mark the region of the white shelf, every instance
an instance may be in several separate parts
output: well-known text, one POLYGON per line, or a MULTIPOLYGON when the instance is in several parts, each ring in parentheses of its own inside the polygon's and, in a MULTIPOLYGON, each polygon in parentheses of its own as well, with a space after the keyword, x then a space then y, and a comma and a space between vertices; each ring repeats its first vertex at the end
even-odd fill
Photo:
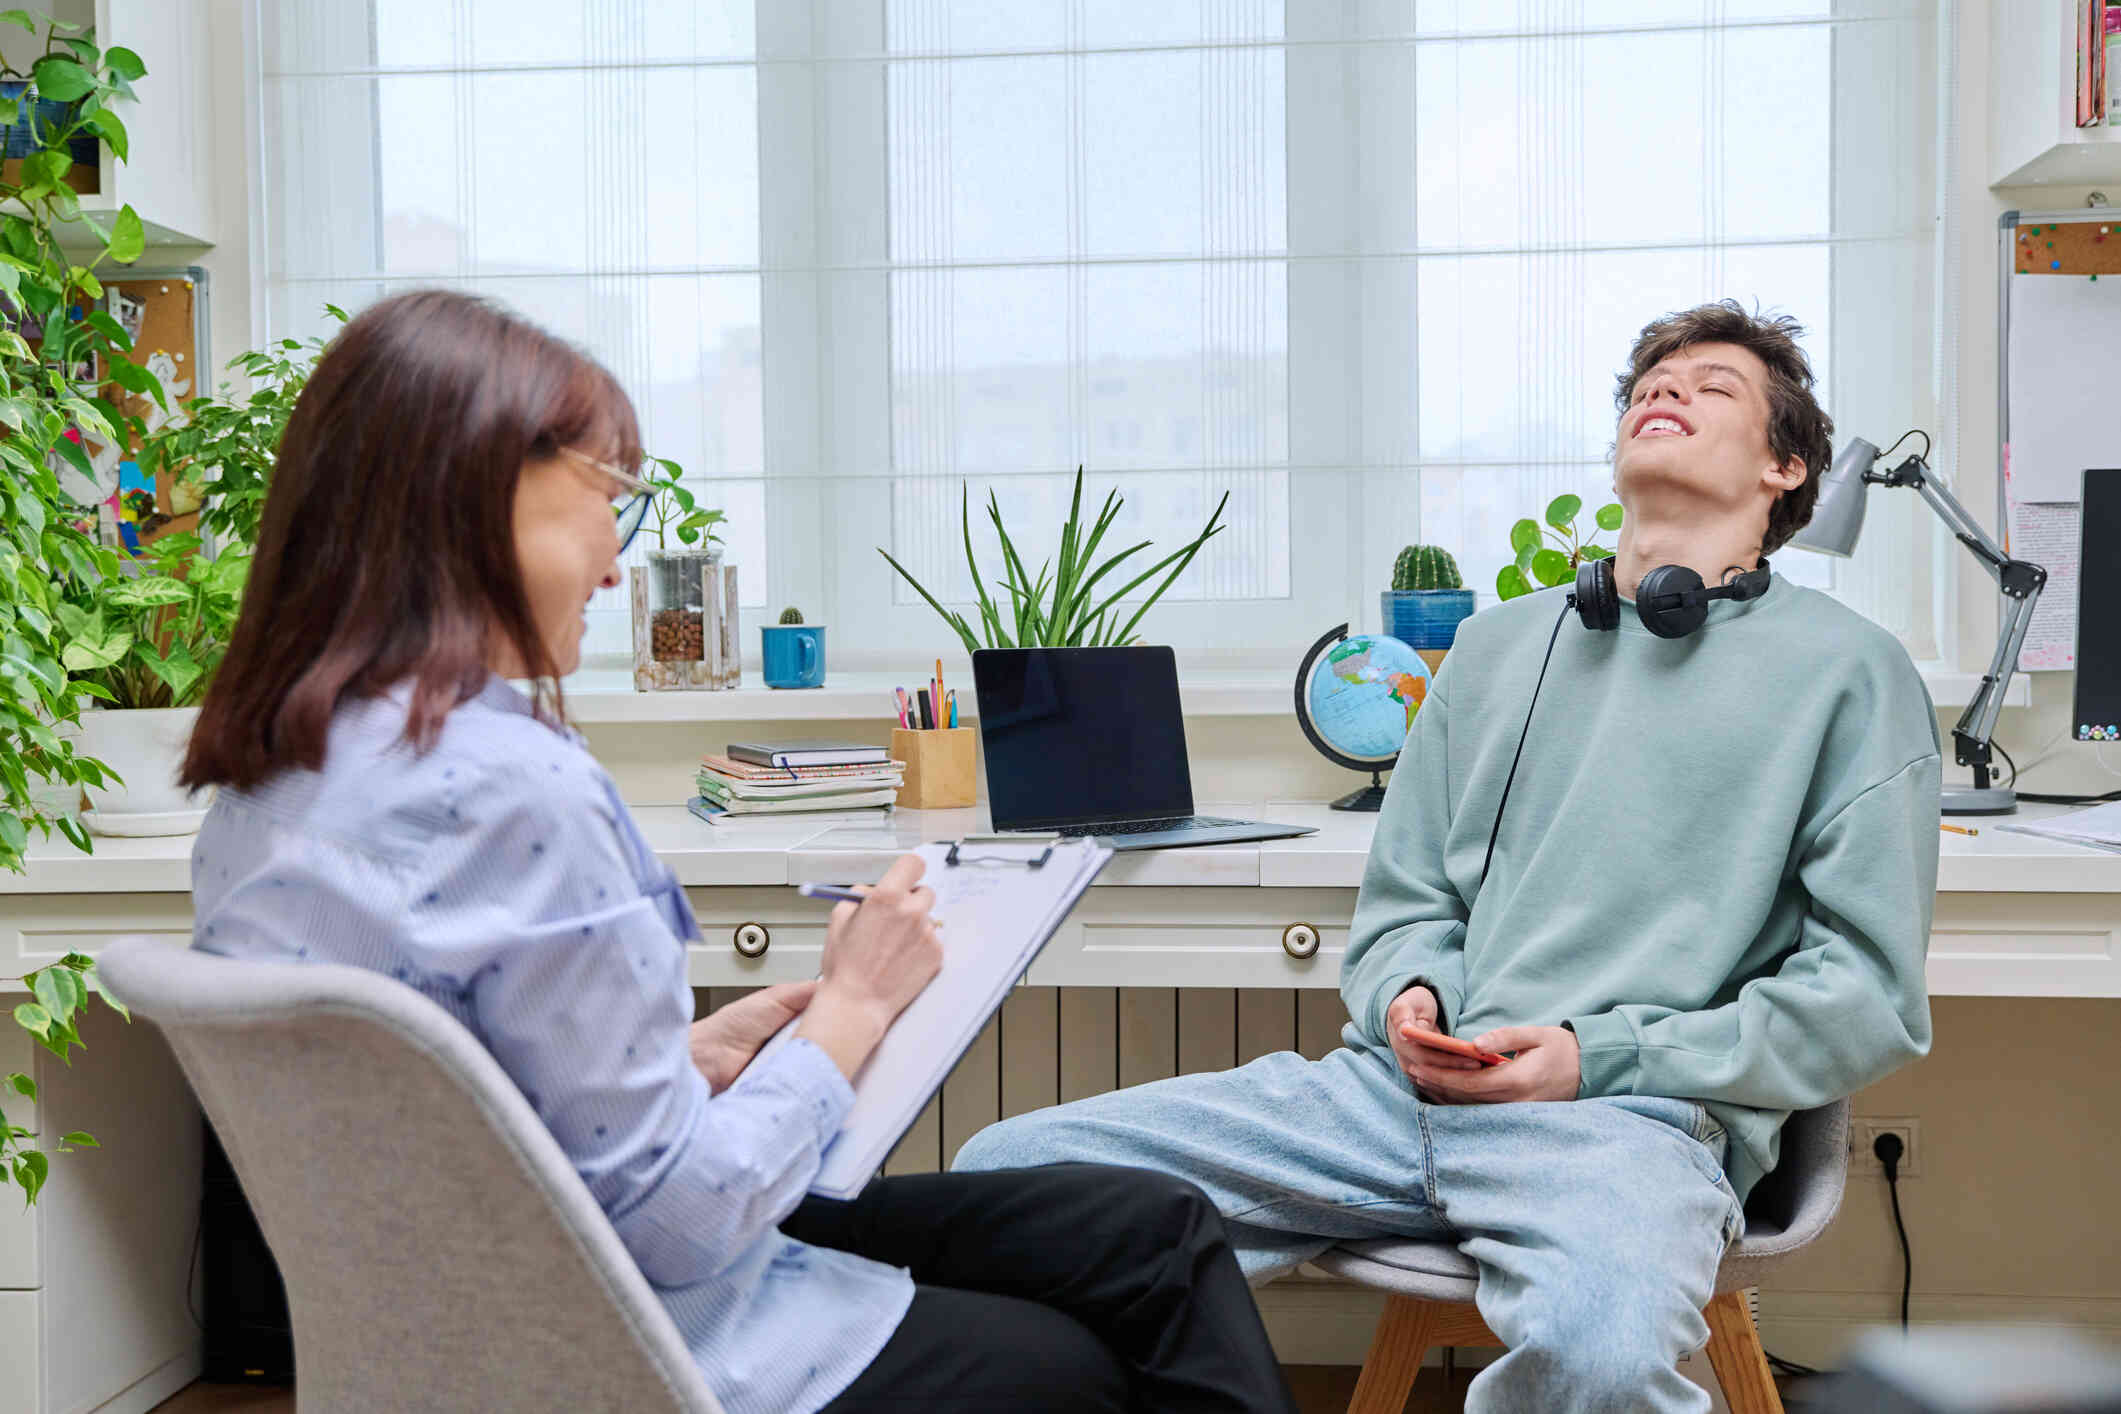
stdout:
MULTIPOLYGON (((2075 123, 2075 5, 2061 0, 2017 0, 1993 5, 1990 12, 1991 103, 1989 165, 1991 187, 2121 183, 2121 127, 2078 128, 2075 123)), ((2108 75, 2109 92, 2121 85, 2121 75, 2108 75)))
MULTIPOLYGON (((815 689, 768 690, 749 669, 743 686, 734 690, 633 692, 630 669, 596 667, 577 672, 563 682, 568 717, 577 724, 590 725, 740 721, 872 721, 889 717, 893 687, 918 688, 918 682, 880 672, 833 673, 825 686, 815 689)), ((1181 675, 1182 705, 1187 717, 1286 717, 1294 711, 1294 663, 1286 675, 1229 671, 1187 672, 1181 675)), ((1923 678, 1938 708, 1963 707, 1980 680, 1980 674, 1922 667, 1923 678)), ((976 718, 970 675, 944 684, 958 690, 961 725, 976 718)), ((2005 706, 2026 707, 2031 703, 2028 678, 2015 674, 2005 697, 2005 706)))

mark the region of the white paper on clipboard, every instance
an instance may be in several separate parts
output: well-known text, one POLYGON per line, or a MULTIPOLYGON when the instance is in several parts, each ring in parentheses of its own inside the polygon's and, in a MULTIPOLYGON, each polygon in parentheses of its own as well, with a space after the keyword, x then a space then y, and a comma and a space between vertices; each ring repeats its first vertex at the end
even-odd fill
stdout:
MULTIPOLYGON (((869 1182, 1040 951, 1056 932, 1113 853, 1088 839, 1056 844, 1041 867, 1028 867, 1046 843, 982 841, 961 846, 957 865, 947 864, 949 844, 928 844, 916 851, 928 865, 921 884, 934 890, 944 959, 941 972, 897 1019, 855 1079, 855 1101, 809 1192, 829 1198, 851 1199, 869 1182)), ((792 1038, 800 1025, 800 1017, 762 1047, 754 1066, 792 1038)))
POLYGON ((2082 502, 2016 502, 2010 504, 2009 554, 2044 567, 2049 575, 2020 650, 2018 666, 2022 671, 2073 670, 2075 659, 2081 549, 2082 502))

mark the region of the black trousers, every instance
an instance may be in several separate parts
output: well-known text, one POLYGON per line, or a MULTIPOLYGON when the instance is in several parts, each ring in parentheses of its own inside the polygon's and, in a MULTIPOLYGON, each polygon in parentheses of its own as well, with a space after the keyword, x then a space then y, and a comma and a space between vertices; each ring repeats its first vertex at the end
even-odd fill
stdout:
POLYGON ((879 1178, 850 1203, 808 1198, 780 1228, 789 1237, 910 1269, 917 1294, 901 1325, 871 1365, 826 1409, 828 1414, 863 1414, 867 1411, 1142 1411, 1294 1411, 1294 1405, 1215 1210, 1202 1192, 1183 1180, 1143 1170, 1085 1165, 1057 1165, 1040 1168, 879 1178))

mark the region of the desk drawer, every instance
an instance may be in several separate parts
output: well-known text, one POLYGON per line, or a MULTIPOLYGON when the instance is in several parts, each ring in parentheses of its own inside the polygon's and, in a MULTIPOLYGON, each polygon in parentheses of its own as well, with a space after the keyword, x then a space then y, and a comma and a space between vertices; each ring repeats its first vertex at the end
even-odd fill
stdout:
POLYGON ((791 889, 714 886, 687 889, 703 938, 689 946, 689 981, 696 987, 750 987, 817 977, 830 909, 826 905, 800 898, 791 889))
POLYGON ((1033 965, 1027 980, 1042 986, 1106 986, 1121 976, 1129 987, 1337 988, 1355 894, 1341 889, 1218 890, 1130 888, 1093 889, 1033 965))

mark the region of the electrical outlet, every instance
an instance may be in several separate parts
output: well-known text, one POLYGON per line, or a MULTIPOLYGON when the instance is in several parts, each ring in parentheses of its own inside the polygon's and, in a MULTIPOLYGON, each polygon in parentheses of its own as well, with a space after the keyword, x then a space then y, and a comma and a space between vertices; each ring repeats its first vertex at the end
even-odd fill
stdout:
POLYGON ((1903 1152, 1897 1171, 1900 1178, 1920 1176, 1922 1155, 1918 1120, 1914 1117, 1852 1116, 1850 1123, 1850 1165, 1852 1174, 1883 1178, 1884 1170, 1873 1149, 1874 1142, 1881 1134, 1894 1133, 1902 1140, 1903 1152))

